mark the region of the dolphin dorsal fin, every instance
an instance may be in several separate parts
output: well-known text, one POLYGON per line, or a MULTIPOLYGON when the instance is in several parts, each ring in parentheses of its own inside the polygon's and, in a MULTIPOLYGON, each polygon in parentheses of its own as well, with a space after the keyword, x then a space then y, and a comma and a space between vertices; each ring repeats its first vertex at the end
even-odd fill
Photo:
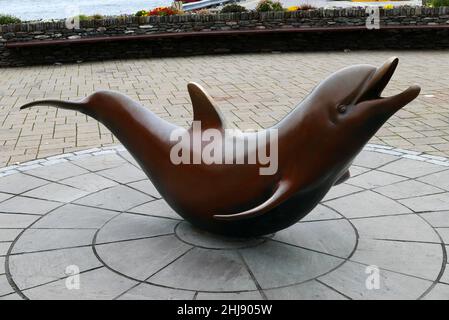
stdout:
POLYGON ((192 101, 194 117, 194 121, 201 121, 201 125, 203 129, 212 128, 221 129, 225 127, 225 123, 224 118, 212 99, 199 84, 192 82, 188 84, 188 91, 192 101))

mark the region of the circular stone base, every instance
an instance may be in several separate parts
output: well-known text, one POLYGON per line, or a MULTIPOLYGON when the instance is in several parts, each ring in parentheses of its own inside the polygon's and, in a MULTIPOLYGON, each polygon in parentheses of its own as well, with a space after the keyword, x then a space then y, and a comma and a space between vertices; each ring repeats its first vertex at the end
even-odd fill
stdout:
POLYGON ((391 298, 412 299, 449 294, 447 280, 444 226, 449 226, 449 197, 448 192, 438 186, 441 176, 449 175, 447 166, 409 159, 396 155, 364 150, 351 167, 352 178, 345 183, 333 188, 320 205, 301 221, 273 235, 248 239, 227 238, 199 230, 183 220, 169 207, 128 154, 120 150, 109 151, 75 157, 44 166, 29 167, 26 171, 0 177, 0 224, 1 242, 4 253, 5 275, 0 275, 0 297, 40 299, 251 299, 330 299, 391 298))
POLYGON ((234 238, 216 235, 200 229, 194 226, 189 223, 184 221, 178 224, 175 229, 175 234, 179 240, 190 245, 201 248, 208 249, 240 249, 252 247, 262 244, 266 240, 262 237, 250 238, 234 238))

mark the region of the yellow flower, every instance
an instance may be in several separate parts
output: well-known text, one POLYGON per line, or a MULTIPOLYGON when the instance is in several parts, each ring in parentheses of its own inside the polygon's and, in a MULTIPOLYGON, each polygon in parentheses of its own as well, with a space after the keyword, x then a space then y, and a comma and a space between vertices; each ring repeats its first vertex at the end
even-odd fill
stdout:
POLYGON ((388 4, 383 7, 383 8, 389 10, 387 9, 392 9, 395 7, 391 4, 388 4))
POLYGON ((292 6, 290 7, 289 8, 288 6, 287 11, 291 12, 293 11, 297 11, 301 8, 298 6, 292 6))

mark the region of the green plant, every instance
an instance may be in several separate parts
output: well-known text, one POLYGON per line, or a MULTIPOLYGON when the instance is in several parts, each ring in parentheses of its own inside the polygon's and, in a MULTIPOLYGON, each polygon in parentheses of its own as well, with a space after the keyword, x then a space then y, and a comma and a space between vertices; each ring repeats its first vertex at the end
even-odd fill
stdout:
POLYGON ((85 21, 89 20, 89 17, 87 15, 81 14, 78 16, 80 22, 81 21, 85 21))
POLYGON ((0 14, 0 25, 9 24, 19 23, 22 21, 19 18, 9 15, 0 14))
POLYGON ((271 11, 272 5, 272 1, 270 0, 262 0, 257 4, 256 9, 256 11, 261 12, 266 12, 271 11))
POLYGON ((105 17, 104 16, 98 13, 95 14, 89 17, 90 18, 94 20, 101 20, 105 17))
POLYGON ((283 8, 281 3, 278 1, 274 2, 272 4, 272 11, 284 11, 284 8, 283 8))
POLYGON ((138 16, 147 16, 148 12, 149 11, 143 10, 138 11, 135 15, 138 16))
POLYGON ((246 12, 247 10, 246 8, 240 5, 236 4, 229 4, 225 6, 221 9, 222 14, 223 13, 240 12, 246 12))
POLYGON ((317 8, 312 5, 308 4, 303 4, 300 6, 300 10, 310 10, 315 9, 317 8))
POLYGON ((256 11, 260 12, 277 11, 284 11, 284 8, 283 8, 281 3, 278 1, 273 2, 272 0, 261 0, 257 5, 256 7, 256 11))
POLYGON ((432 7, 442 7, 449 6, 449 0, 430 0, 428 3, 429 6, 432 7))

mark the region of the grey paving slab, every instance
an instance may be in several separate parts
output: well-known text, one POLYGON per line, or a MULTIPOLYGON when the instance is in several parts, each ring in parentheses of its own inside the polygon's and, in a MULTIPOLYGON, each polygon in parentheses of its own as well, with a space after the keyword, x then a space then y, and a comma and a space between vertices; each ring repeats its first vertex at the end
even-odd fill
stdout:
POLYGON ((161 196, 155 187, 151 182, 150 180, 146 179, 145 180, 129 183, 128 186, 129 186, 147 194, 148 194, 153 197, 157 198, 161 198, 161 196))
POLYGON ((65 162, 47 166, 45 166, 27 171, 27 174, 31 175, 48 180, 52 181, 56 181, 64 179, 82 174, 89 172, 88 171, 77 166, 69 162, 65 162))
POLYGON ((42 215, 47 213, 52 210, 61 205, 61 204, 57 202, 40 199, 29 198, 27 197, 17 196, 0 203, 0 212, 13 213, 20 213, 29 214, 42 215))
POLYGON ((33 228, 99 228, 105 224, 109 220, 119 213, 118 212, 95 208, 72 204, 67 204, 59 208, 58 208, 39 220, 36 224, 33 225, 33 228))
POLYGON ((333 210, 323 205, 319 204, 308 214, 300 221, 313 221, 318 220, 337 219, 342 219, 343 217, 333 210))
POLYGON ((348 218, 376 216, 400 214, 405 213, 412 213, 409 209, 396 202, 395 201, 371 191, 367 190, 362 192, 350 195, 326 202, 326 204, 334 209, 348 218))
POLYGON ((211 291, 229 291, 256 290, 256 287, 248 271, 239 256, 235 251, 223 250, 214 250, 195 248, 186 254, 149 279, 149 282, 172 287, 194 290, 211 291))
POLYGON ((286 287, 275 289, 265 290, 264 292, 269 300, 347 300, 348 298, 334 290, 333 290, 326 286, 315 280, 311 280, 301 284, 286 287))
POLYGON ((162 287, 143 283, 132 289, 117 299, 120 300, 192 300, 196 292, 191 291, 179 290, 167 288, 162 287))
POLYGON ((112 168, 117 167, 126 163, 124 159, 119 156, 115 154, 108 154, 105 155, 92 156, 84 159, 78 160, 73 161, 73 163, 90 171, 96 171, 108 169, 112 168))
POLYGON ((0 228, 25 228, 27 227, 37 220, 40 216, 29 215, 19 214, 10 214, 0 213, 0 228))
POLYGON ((424 300, 449 300, 449 285, 443 284, 437 284, 432 290, 431 292, 424 297, 424 300))
POLYGON ((141 169, 139 169, 132 165, 127 163, 115 168, 108 169, 99 171, 97 171, 97 174, 110 179, 124 184, 141 180, 146 178, 146 176, 141 169))
POLYGON ((420 216, 422 217, 429 223, 434 227, 449 227, 449 211, 442 211, 440 212, 433 212, 421 213, 420 216))
POLYGON ((351 165, 350 169, 349 169, 351 178, 352 177, 355 177, 366 172, 370 170, 369 168, 361 167, 362 166, 351 165))
POLYGON ((432 174, 426 176, 418 179, 420 181, 422 181, 442 189, 449 191, 449 170, 445 170, 445 171, 432 174))
POLYGON ((192 247, 180 241, 173 235, 152 238, 112 243, 96 246, 97 252, 106 265, 121 273, 142 281, 146 279, 158 271, 171 263, 192 247))
POLYGON ((0 202, 4 201, 14 196, 15 195, 10 194, 0 193, 0 202))
MULTIPOLYGON (((13 241, 20 233, 23 229, 0 229, 0 241, 13 241)), ((1 217, 0 219, 1 221, 1 217)))
POLYGON ((440 271, 443 259, 441 245, 437 244, 429 243, 390 241, 367 239, 359 239, 357 250, 352 257, 351 260, 371 265, 375 265, 382 268, 430 280, 436 279, 440 271))
POLYGON ((283 242, 329 254, 344 258, 348 257, 353 250, 356 244, 356 236, 355 231, 347 220, 342 219, 336 220, 298 223, 275 234, 272 239, 283 242))
POLYGON ((20 295, 19 295, 16 293, 11 293, 13 294, 9 294, 5 296, 1 296, 0 299, 1 300, 23 300, 20 295))
POLYGON ((133 239, 145 237, 150 237, 174 233, 174 229, 178 222, 173 220, 132 214, 122 214, 109 222, 100 230, 97 236, 97 243, 101 243, 133 239))
POLYGON ((407 199, 399 200, 399 202, 416 212, 433 211, 438 211, 449 210, 449 192, 446 193, 417 197, 407 199))
POLYGON ((368 189, 389 185, 401 181, 406 180, 407 178, 379 171, 371 171, 364 173, 348 180, 348 184, 354 185, 360 187, 368 189))
POLYGON ((71 247, 91 245, 95 230, 77 229, 27 229, 22 235, 15 244, 12 251, 13 254, 27 252, 58 249, 71 247))
POLYGON ((103 190, 93 194, 91 194, 81 199, 75 201, 75 203, 87 205, 100 208, 122 211, 128 210, 138 205, 148 201, 152 200, 152 198, 138 191, 132 189, 123 185, 119 185, 114 187, 103 190))
POLYGON ((71 273, 67 273, 72 266, 76 266, 81 272, 102 266, 102 265, 93 253, 92 248, 87 247, 81 248, 73 248, 42 252, 17 255, 10 256, 9 265, 10 271, 14 278, 15 282, 20 289, 24 289, 36 286, 67 277, 71 273))
POLYGON ((122 151, 118 153, 118 154, 124 158, 129 162, 135 165, 135 166, 139 166, 136 160, 130 155, 128 151, 122 151))
POLYGON ((372 269, 365 269, 368 266, 348 261, 339 268, 319 278, 319 280, 341 293, 353 299, 379 299, 383 300, 390 299, 417 299, 431 286, 432 282, 401 274, 379 269, 379 286, 377 290, 370 278, 373 274, 372 269))
POLYGON ((10 246, 11 246, 12 242, 0 242, 0 256, 6 256, 7 253, 10 246))
POLYGON ((449 284, 449 264, 446 264, 444 273, 443 274, 440 280, 440 282, 447 284, 449 284))
POLYGON ((401 240, 412 241, 439 242, 439 238, 434 229, 424 222, 421 218, 414 214, 407 214, 409 215, 390 216, 359 219, 353 219, 352 222, 358 231, 360 238, 383 239, 401 240))
POLYGON ((0 257, 0 274, 4 274, 5 272, 5 257, 0 257))
POLYGON ((224 237, 212 234, 205 231, 199 229, 193 226, 189 223, 184 221, 179 224, 175 229, 177 237, 182 241, 192 245, 205 248, 222 249, 235 249, 249 247, 258 245, 267 240, 261 237, 259 238, 255 238, 245 239, 224 237))
POLYGON ((442 171, 448 168, 441 166, 425 162, 402 158, 399 160, 381 167, 379 170, 411 178, 415 178, 441 171, 442 171))
POLYGON ((437 232, 439 233, 445 244, 449 244, 449 228, 436 228, 437 232))
POLYGON ((345 183, 334 186, 334 187, 331 188, 322 201, 323 202, 324 202, 337 198, 351 194, 358 192, 363 191, 363 189, 358 187, 353 186, 345 183))
POLYGON ((256 247, 240 250, 241 253, 252 272, 262 288, 265 289, 295 284, 312 279, 338 266, 343 260, 341 259, 292 246, 270 241, 256 247))
POLYGON ((66 285, 66 280, 62 280, 24 291, 24 294, 31 299, 41 300, 45 299, 52 300, 70 299, 71 300, 99 300, 112 299, 131 287, 137 283, 122 276, 120 276, 104 267, 99 269, 80 274, 80 289, 75 289, 69 290, 66 285))
POLYGON ((9 294, 14 293, 14 289, 10 286, 6 277, 6 275, 0 275, 0 296, 9 294))
POLYGON ((234 301, 239 300, 261 300, 263 299, 261 295, 258 291, 251 291, 249 292, 225 293, 205 293, 201 292, 197 294, 196 300, 230 300, 234 301))
POLYGON ((38 178, 30 176, 20 173, 10 175, 0 178, 0 191, 9 193, 18 194, 27 191, 45 184, 49 183, 48 181, 38 178))
POLYGON ((147 215, 164 217, 176 219, 183 219, 164 201, 166 200, 160 199, 162 200, 158 200, 152 201, 136 207, 128 211, 130 212, 139 213, 147 215))
POLYGON ((443 190, 421 182, 414 180, 409 180, 401 182, 377 188, 376 187, 375 191, 393 199, 402 199, 406 198, 417 197, 443 192, 443 190))
POLYGON ((94 173, 85 174, 66 179, 60 181, 60 183, 72 186, 72 187, 89 192, 94 192, 111 187, 117 185, 117 183, 109 179, 103 177, 94 173))
POLYGON ((63 202, 70 202, 77 199, 82 197, 88 194, 87 192, 79 189, 59 184, 55 183, 50 183, 27 192, 22 195, 26 196, 31 197, 48 200, 63 202))
POLYGON ((355 159, 353 163, 355 165, 367 168, 374 169, 386 164, 395 160, 397 160, 397 157, 393 155, 379 153, 366 151, 362 151, 355 159))

